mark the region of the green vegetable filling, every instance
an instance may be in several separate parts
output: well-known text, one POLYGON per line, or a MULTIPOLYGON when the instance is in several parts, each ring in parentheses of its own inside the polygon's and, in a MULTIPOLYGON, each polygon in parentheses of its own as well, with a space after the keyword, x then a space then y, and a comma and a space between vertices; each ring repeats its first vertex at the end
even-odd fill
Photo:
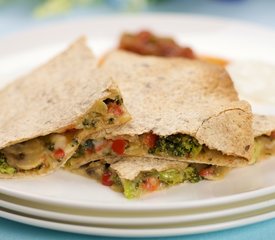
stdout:
POLYGON ((93 120, 88 119, 84 119, 82 122, 83 127, 87 129, 94 128, 98 127, 97 126, 97 124, 99 120, 97 119, 91 119, 93 120))
POLYGON ((16 172, 16 169, 8 165, 6 157, 1 151, 0 154, 0 173, 3 174, 12 174, 16 172))
POLYGON ((188 135, 180 134, 174 134, 176 135, 172 135, 165 137, 159 137, 158 139, 155 147, 149 149, 149 153, 152 154, 161 154, 165 153, 171 156, 181 157, 184 156, 191 156, 193 157, 200 153, 202 149, 202 145, 200 145, 196 139, 188 135))
POLYGON ((72 157, 74 158, 78 158, 82 156, 84 156, 85 152, 85 151, 89 150, 93 151, 94 147, 94 143, 92 139, 88 139, 82 144, 80 144, 78 148, 72 157))
POLYGON ((122 179, 122 183, 125 197, 129 199, 136 198, 140 196, 142 192, 146 191, 142 186, 146 178, 151 177, 157 178, 160 182, 160 187, 166 187, 171 186, 188 181, 192 183, 196 183, 202 180, 196 168, 191 166, 188 167, 182 170, 175 169, 171 169, 159 172, 155 171, 140 174, 136 179, 132 181, 124 179, 122 179))

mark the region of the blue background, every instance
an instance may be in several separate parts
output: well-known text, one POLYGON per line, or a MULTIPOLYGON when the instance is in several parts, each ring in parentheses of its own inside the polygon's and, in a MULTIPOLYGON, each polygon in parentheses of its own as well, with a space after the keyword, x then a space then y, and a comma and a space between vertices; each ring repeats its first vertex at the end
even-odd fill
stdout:
MULTIPOLYGON (((163 12, 192 13, 226 17, 258 23, 275 29, 275 0, 181 0, 169 0, 153 6, 146 7, 143 11, 148 12, 163 12)), ((31 12, 30 7, 26 2, 17 0, 15 4, 9 4, 5 5, 0 8, 0 36, 5 36, 13 32, 20 31, 41 25, 49 24, 55 22, 65 21, 68 19, 80 18, 84 16, 89 16, 116 13, 122 11, 119 4, 123 4, 122 0, 107 1, 108 4, 104 4, 93 8, 77 8, 67 13, 49 18, 34 18, 31 12)), ((38 228, 6 220, 0 217, 0 240, 40 240, 57 239, 61 240, 114 239, 110 238, 66 233, 38 228)), ((275 219, 243 227, 237 228, 230 230, 221 231, 212 233, 166 238, 164 239, 213 240, 223 240, 227 239, 234 240, 247 239, 252 240, 275 239, 275 219)))

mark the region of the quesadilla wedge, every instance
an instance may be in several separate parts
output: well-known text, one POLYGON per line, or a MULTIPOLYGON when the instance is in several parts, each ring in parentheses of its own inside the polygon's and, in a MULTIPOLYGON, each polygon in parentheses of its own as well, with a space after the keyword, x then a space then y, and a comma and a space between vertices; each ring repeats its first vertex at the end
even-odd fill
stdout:
POLYGON ((88 135, 104 129, 120 125, 131 119, 124 105, 120 92, 110 76, 97 68, 95 58, 86 44, 84 38, 80 38, 65 51, 44 65, 38 68, 31 73, 13 82, 0 92, 1 111, 0 120, 0 178, 10 178, 31 175, 39 175, 48 173, 63 165, 67 159, 71 157, 83 139, 88 135))
MULTIPOLYGON (((125 197, 130 199, 139 197, 147 193, 160 190, 185 182, 196 183, 204 179, 198 174, 209 166, 202 164, 190 164, 186 162, 154 158, 134 157, 123 157, 125 158, 116 157, 116 158, 93 161, 82 166, 78 169, 73 170, 73 172, 81 175, 95 179, 104 185, 110 187, 114 190, 123 193, 125 197)), ((212 171, 215 172, 215 177, 220 178, 230 170, 228 167, 217 167, 216 165, 215 170, 212 166, 212 171)))
MULTIPOLYGON (((183 161, 169 160, 160 158, 132 157, 107 157, 103 159, 89 162, 81 166, 77 169, 72 169, 71 172, 95 179, 105 186, 109 186, 116 191, 122 192, 126 198, 137 198, 144 194, 155 191, 160 190, 185 182, 196 183, 202 180, 219 180, 225 177, 227 173, 233 169, 228 167, 196 163, 188 163, 183 161)), ((253 120, 253 126, 255 141, 254 148, 253 161, 263 160, 275 154, 275 116, 254 115, 253 120)))
POLYGON ((110 73, 117 81, 124 97, 124 103, 131 113, 133 119, 129 123, 110 132, 99 133, 89 138, 89 144, 79 147, 76 154, 70 160, 66 166, 70 168, 76 168, 92 160, 100 159, 106 156, 135 156, 163 158, 167 159, 234 167, 247 165, 252 161, 253 147, 252 116, 250 106, 247 102, 238 100, 238 95, 227 72, 221 67, 194 60, 176 59, 167 59, 156 57, 141 56, 121 51, 117 51, 107 55, 100 68, 110 73))

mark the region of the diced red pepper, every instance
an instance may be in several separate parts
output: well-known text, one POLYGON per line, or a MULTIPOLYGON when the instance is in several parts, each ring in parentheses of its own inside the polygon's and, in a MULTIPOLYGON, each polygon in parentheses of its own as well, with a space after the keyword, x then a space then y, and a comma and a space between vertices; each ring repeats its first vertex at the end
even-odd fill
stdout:
POLYGON ((203 168, 205 169, 200 170, 199 175, 202 177, 206 178, 206 179, 211 177, 214 173, 214 167, 210 166, 212 167, 203 168))
POLYGON ((53 153, 55 158, 57 159, 61 159, 65 157, 65 153, 63 149, 59 148, 53 151, 55 152, 53 153))
POLYGON ((113 141, 112 144, 112 148, 113 152, 114 152, 118 155, 123 155, 125 151, 125 149, 127 145, 127 141, 123 139, 117 139, 113 141))
POLYGON ((160 184, 160 182, 158 178, 152 177, 148 177, 144 182, 142 185, 142 188, 145 190, 150 192, 155 191, 159 188, 160 184))
POLYGON ((103 173, 101 181, 103 185, 107 186, 111 186, 113 185, 112 174, 112 173, 108 171, 103 173))
POLYGON ((158 139, 158 136, 157 135, 150 132, 151 133, 145 133, 143 136, 143 143, 150 148, 156 147, 155 146, 158 139))
POLYGON ((113 102, 109 102, 107 106, 108 106, 108 113, 110 113, 116 116, 120 116, 124 113, 123 110, 120 105, 117 104, 113 102))

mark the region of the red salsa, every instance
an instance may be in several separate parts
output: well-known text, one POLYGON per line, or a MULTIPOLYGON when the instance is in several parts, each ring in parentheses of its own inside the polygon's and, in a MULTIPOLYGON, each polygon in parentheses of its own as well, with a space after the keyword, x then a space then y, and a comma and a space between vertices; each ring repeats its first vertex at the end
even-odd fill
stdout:
POLYGON ((119 45, 119 49, 122 49, 128 51, 134 52, 141 55, 150 55, 168 57, 182 57, 191 59, 195 59, 196 55, 192 49, 188 47, 183 47, 177 44, 172 38, 166 37, 160 37, 155 35, 148 31, 142 31, 136 34, 124 33, 121 37, 119 45))

